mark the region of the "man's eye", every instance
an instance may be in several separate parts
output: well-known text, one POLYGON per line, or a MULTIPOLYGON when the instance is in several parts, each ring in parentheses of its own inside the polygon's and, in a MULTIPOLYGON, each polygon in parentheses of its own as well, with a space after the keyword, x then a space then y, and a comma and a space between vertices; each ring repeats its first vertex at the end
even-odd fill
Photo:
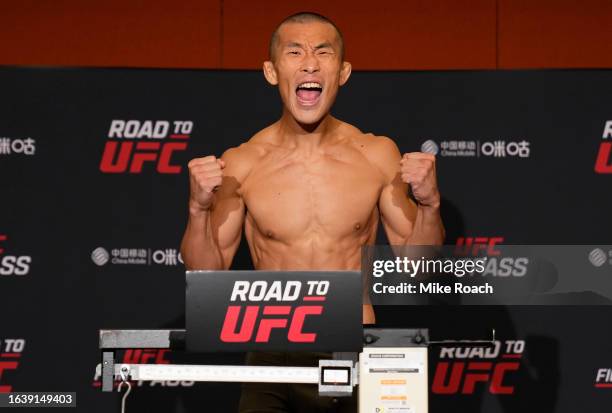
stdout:
POLYGON ((290 51, 287 53, 294 55, 299 55, 299 52, 297 51, 290 51))

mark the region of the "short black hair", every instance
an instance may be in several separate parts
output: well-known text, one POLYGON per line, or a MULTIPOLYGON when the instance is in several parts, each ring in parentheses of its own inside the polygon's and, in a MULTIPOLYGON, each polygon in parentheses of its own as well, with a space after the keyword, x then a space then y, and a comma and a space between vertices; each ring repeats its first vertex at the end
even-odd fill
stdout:
POLYGON ((269 45, 269 59, 274 60, 275 49, 278 41, 278 32, 281 26, 286 23, 305 23, 315 21, 326 23, 331 25, 336 30, 340 43, 340 57, 342 62, 344 59, 344 41, 342 33, 332 20, 320 14, 313 12, 298 12, 287 17, 281 21, 272 34, 269 45))

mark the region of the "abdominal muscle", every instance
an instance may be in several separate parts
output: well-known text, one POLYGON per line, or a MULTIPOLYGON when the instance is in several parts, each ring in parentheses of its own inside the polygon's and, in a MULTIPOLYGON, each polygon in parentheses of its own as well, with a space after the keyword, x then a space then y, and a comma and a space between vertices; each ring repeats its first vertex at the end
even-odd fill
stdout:
MULTIPOLYGON (((374 243, 377 222, 370 222, 368 226, 357 233, 337 239, 317 233, 307 233, 296 239, 288 240, 281 240, 272 238, 267 234, 263 234, 247 218, 245 228, 245 233, 253 261, 254 267, 258 270, 289 271, 293 270, 322 271, 361 271, 361 246, 374 243)), ((363 324, 373 324, 375 320, 374 312, 371 304, 363 303, 363 324)))

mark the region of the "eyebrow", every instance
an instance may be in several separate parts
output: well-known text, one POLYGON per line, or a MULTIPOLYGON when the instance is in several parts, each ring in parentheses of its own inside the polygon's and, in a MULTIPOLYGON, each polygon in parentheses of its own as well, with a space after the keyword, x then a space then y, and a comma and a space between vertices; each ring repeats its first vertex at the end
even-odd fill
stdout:
POLYGON ((325 42, 316 46, 315 49, 316 50, 324 48, 332 48, 332 44, 329 42, 325 42))
MULTIPOLYGON (((314 47, 315 50, 318 50, 324 48, 332 48, 332 44, 329 42, 324 42, 314 47)), ((303 48, 303 45, 300 43, 294 42, 290 42, 285 45, 285 47, 290 48, 295 47, 299 48, 303 48)))
POLYGON ((290 48, 296 47, 299 48, 303 48, 302 44, 295 42, 291 42, 287 44, 284 46, 290 48))

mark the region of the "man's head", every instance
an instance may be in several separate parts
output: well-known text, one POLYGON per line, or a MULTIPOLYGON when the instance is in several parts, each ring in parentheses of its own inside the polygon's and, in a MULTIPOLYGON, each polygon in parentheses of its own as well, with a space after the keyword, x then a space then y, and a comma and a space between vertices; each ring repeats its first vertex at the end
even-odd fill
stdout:
POLYGON ((299 123, 307 125, 317 123, 329 112, 337 94, 338 88, 348 80, 351 72, 351 64, 344 61, 344 47, 342 35, 335 25, 327 18, 315 13, 298 13, 284 19, 273 33, 270 42, 270 60, 264 62, 264 74, 269 83, 278 86, 285 107, 299 123))

